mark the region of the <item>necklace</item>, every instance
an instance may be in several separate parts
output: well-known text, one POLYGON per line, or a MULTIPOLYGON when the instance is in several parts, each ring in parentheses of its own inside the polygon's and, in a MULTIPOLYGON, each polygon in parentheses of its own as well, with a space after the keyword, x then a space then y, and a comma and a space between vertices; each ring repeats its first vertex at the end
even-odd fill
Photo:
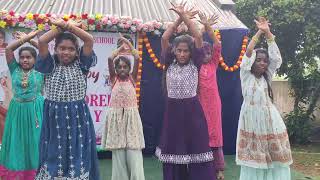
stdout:
MULTIPOLYGON (((33 70, 34 69, 29 70, 26 74, 21 67, 15 70, 16 73, 20 73, 21 75, 21 85, 23 89, 23 93, 26 94, 30 89, 26 89, 29 85, 29 77, 33 70)), ((38 85, 36 77, 36 75, 33 76, 33 80, 34 86, 32 90, 35 95, 38 89, 38 85)), ((35 103, 34 102, 35 123, 35 127, 38 128, 39 128, 39 122, 36 111, 35 103)), ((15 95, 16 93, 15 88, 13 88, 13 94, 15 95)), ((37 95, 34 96, 36 97, 32 98, 32 101, 35 100, 37 95)), ((23 100, 22 98, 22 102, 26 102, 23 100)), ((41 88, 41 85, 40 86, 41 88)))
POLYGON ((21 77, 22 81, 21 79, 21 85, 23 89, 24 87, 24 89, 28 87, 29 86, 28 79, 29 81, 29 76, 32 70, 30 70, 26 73, 22 70, 21 69, 22 74, 21 77))

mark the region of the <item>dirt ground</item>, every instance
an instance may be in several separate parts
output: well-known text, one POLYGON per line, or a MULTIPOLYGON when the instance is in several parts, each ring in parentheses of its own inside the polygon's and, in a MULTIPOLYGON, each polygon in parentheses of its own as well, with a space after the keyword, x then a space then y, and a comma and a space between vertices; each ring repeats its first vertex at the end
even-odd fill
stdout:
POLYGON ((316 179, 320 179, 320 143, 310 143, 312 144, 304 145, 293 145, 293 152, 292 152, 294 163, 293 162, 293 167, 295 170, 300 172, 311 177, 316 177, 316 179))

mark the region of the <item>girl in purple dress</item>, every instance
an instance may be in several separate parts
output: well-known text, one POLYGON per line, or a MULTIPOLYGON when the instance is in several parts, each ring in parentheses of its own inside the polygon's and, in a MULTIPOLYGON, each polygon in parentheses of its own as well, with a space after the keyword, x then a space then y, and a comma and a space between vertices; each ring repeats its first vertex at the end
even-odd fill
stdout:
POLYGON ((201 62, 204 56, 202 45, 202 37, 200 33, 191 19, 198 11, 186 10, 185 4, 173 5, 173 9, 179 16, 178 20, 171 25, 163 34, 161 43, 162 47, 161 60, 165 63, 167 68, 165 74, 166 96, 166 107, 161 138, 160 143, 156 151, 156 155, 163 164, 163 174, 164 180, 216 180, 213 160, 214 158, 209 146, 208 130, 205 117, 197 95, 198 83, 198 73, 201 62), (182 21, 186 24, 192 36, 186 35, 182 35, 175 38, 172 46, 170 46, 169 39, 182 21))

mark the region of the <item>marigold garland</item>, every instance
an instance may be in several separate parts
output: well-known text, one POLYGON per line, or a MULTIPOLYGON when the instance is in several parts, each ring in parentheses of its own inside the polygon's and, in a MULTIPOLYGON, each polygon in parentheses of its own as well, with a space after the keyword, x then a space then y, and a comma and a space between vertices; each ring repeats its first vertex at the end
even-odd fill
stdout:
MULTIPOLYGON (((239 69, 242 62, 243 57, 246 51, 246 49, 248 41, 248 37, 246 36, 244 36, 241 48, 241 50, 238 60, 237 59, 236 64, 230 67, 226 64, 224 58, 223 59, 222 54, 219 60, 219 63, 222 68, 226 71, 231 72, 233 72, 239 69)), ((219 31, 220 30, 216 30, 215 33, 216 37, 221 41, 221 35, 219 31)))
MULTIPOLYGON (((222 68, 226 71, 231 72, 233 72, 239 69, 241 62, 242 64, 242 59, 246 51, 246 49, 248 41, 248 37, 246 36, 244 36, 243 40, 240 54, 236 64, 230 67, 226 64, 223 57, 221 56, 219 60, 219 63, 222 68)), ((146 48, 152 60, 156 67, 163 70, 165 67, 165 65, 161 64, 154 52, 149 41, 149 40, 145 33, 143 39, 143 40, 146 46, 146 48)), ((218 39, 221 41, 221 35, 218 29, 217 31, 216 29, 215 33, 218 39)))
POLYGON ((156 56, 152 48, 148 38, 146 34, 144 34, 144 38, 143 39, 146 46, 146 48, 150 56, 150 57, 155 65, 156 65, 156 67, 163 70, 165 69, 165 65, 161 64, 159 60, 156 56))
POLYGON ((138 51, 139 55, 138 72, 137 76, 136 91, 136 95, 138 104, 139 106, 140 100, 141 85, 142 71, 142 63, 143 47, 143 40, 144 36, 140 34, 138 40, 138 51))

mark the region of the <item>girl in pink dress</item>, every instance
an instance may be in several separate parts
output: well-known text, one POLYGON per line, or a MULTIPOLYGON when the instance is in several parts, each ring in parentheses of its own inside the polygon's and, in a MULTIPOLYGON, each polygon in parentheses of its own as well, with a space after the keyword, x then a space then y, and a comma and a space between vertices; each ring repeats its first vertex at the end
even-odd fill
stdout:
POLYGON ((199 13, 200 21, 204 26, 205 29, 214 42, 214 46, 213 46, 206 42, 204 42, 205 53, 205 57, 201 66, 199 74, 199 98, 207 121, 209 136, 209 145, 212 149, 215 159, 214 163, 215 165, 217 179, 224 179, 223 170, 224 172, 224 158, 222 146, 223 146, 222 130, 221 111, 221 102, 218 89, 216 76, 216 72, 218 65, 219 59, 221 55, 221 43, 215 35, 211 26, 217 22, 218 16, 214 15, 209 18, 203 13, 199 13))

